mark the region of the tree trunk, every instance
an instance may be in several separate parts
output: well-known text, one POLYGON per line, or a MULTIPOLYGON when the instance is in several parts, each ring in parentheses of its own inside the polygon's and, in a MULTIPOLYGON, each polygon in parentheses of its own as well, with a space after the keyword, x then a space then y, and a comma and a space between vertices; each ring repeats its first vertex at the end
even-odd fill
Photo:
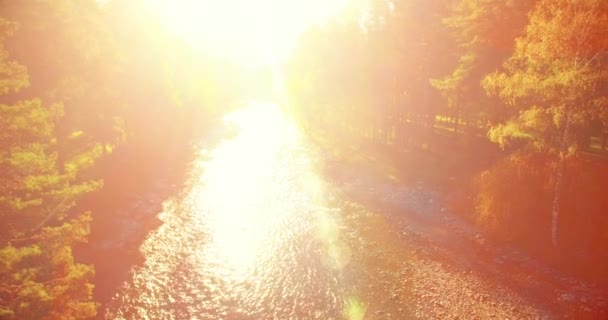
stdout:
POLYGON ((458 133, 460 126, 460 112, 457 110, 455 110, 454 115, 454 136, 455 138, 458 134, 458 133))
POLYGON ((567 140, 569 132, 570 124, 570 117, 569 110, 566 114, 566 122, 564 130, 562 136, 561 147, 561 151, 559 156, 557 168, 556 173, 556 180, 554 188, 554 195, 552 211, 551 230, 551 236, 552 242, 554 249, 557 249, 558 241, 557 242, 558 234, 558 224, 560 205, 560 197, 561 193, 565 158, 567 152, 568 144, 567 140))

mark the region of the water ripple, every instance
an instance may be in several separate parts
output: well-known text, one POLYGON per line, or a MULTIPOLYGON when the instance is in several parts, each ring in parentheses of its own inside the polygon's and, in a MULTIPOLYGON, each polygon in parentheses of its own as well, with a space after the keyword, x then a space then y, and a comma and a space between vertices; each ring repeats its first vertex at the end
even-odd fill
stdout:
POLYGON ((133 270, 131 278, 125 283, 107 307, 105 315, 108 319, 320 319, 341 318, 344 308, 345 298, 341 270, 349 263, 349 248, 339 239, 340 217, 328 207, 323 183, 315 173, 311 152, 301 143, 297 132, 284 118, 276 106, 255 105, 229 117, 227 122, 238 127, 239 133, 210 153, 201 152, 201 158, 190 178, 190 185, 181 197, 169 200, 160 216, 164 224, 148 236, 141 249, 146 262, 133 270))

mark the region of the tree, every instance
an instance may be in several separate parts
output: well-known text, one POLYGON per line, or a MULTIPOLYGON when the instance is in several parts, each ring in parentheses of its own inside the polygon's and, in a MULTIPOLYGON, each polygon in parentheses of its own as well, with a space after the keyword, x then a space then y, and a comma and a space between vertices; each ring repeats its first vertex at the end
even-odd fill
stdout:
POLYGON ((501 110, 493 99, 489 99, 481 85, 482 79, 489 73, 499 68, 503 62, 513 51, 515 39, 522 34, 527 21, 527 15, 537 0, 460 0, 454 5, 450 16, 444 19, 444 24, 448 27, 456 41, 460 57, 458 63, 451 73, 440 78, 431 80, 432 85, 445 97, 449 109, 453 115, 456 132, 461 117, 473 123, 476 119, 494 122, 501 120, 502 114, 501 110))
POLYGON ((608 101, 605 88, 608 84, 607 60, 608 38, 604 37, 608 29, 608 2, 601 0, 542 0, 533 10, 524 36, 517 40, 514 53, 504 64, 505 71, 492 73, 483 82, 485 89, 491 94, 499 96, 510 108, 510 118, 493 127, 488 136, 503 147, 514 140, 523 140, 540 152, 559 154, 553 200, 551 238, 555 248, 557 244, 557 227, 565 157, 575 154, 588 143, 588 131, 594 120, 606 121, 605 116, 608 101))
MULTIPOLYGON (((435 116, 436 105, 433 100, 428 79, 444 72, 447 59, 443 58, 441 52, 445 51, 447 42, 437 14, 444 7, 440 4, 417 0, 389 1, 380 0, 367 2, 365 6, 352 8, 347 18, 312 31, 303 37, 295 56, 291 60, 288 75, 292 98, 291 102, 300 103, 300 108, 308 114, 333 116, 342 127, 350 127, 349 133, 366 137, 377 143, 390 144, 392 138, 411 137, 413 132, 406 134, 404 128, 430 132, 435 116), (364 128, 356 131, 353 127, 364 128)), ((395 146, 400 147, 400 142, 395 141, 395 146)))
POLYGON ((76 263, 72 255, 72 245, 86 240, 89 228, 90 214, 70 212, 78 197, 99 187, 100 182, 83 180, 78 174, 93 163, 90 155, 78 155, 67 160, 64 169, 59 167, 57 149, 56 124, 63 116, 64 110, 61 104, 45 105, 40 98, 22 99, 16 98, 16 94, 27 87, 30 82, 26 67, 9 58, 9 53, 4 45, 6 38, 15 32, 17 25, 0 17, 0 93, 5 101, 16 101, 12 103, 0 103, 0 219, 3 223, 0 232, 0 317, 10 319, 77 319, 94 317, 97 305, 92 301, 92 286, 89 281, 93 275, 92 267, 76 263))
POLYGON ((15 36, 7 40, 7 46, 15 58, 25 64, 28 68, 31 84, 20 93, 22 97, 35 96, 50 104, 59 103, 63 104, 64 114, 56 124, 58 161, 61 169, 66 159, 85 153, 96 154, 99 150, 106 152, 119 142, 122 130, 120 117, 123 113, 123 105, 120 101, 122 92, 117 80, 121 66, 115 43, 106 24, 104 12, 96 0, 75 1, 71 0, 43 0, 37 1, 0 2, 3 17, 19 24, 20 28, 15 36))

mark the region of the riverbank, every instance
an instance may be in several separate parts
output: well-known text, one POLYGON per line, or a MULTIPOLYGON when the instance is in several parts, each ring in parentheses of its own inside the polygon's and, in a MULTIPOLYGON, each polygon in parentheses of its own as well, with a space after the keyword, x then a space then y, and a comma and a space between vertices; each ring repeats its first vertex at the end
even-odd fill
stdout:
POLYGON ((104 188, 86 198, 83 204, 92 209, 93 219, 88 243, 76 248, 76 258, 95 267, 94 290, 94 300, 103 305, 108 301, 117 288, 126 278, 132 266, 143 263, 139 248, 149 231, 159 226, 161 222, 156 215, 162 211, 164 201, 182 189, 193 149, 190 143, 171 148, 171 153, 161 157, 152 157, 145 166, 141 166, 134 154, 118 153, 107 160, 104 172, 104 188))
POLYGON ((79 209, 90 210, 92 214, 91 231, 87 243, 74 248, 76 260, 95 266, 94 289, 94 300, 99 303, 98 318, 103 319, 103 307, 112 297, 120 286, 127 278, 132 267, 139 265, 144 261, 139 248, 150 232, 163 224, 157 215, 163 211, 163 204, 170 198, 179 194, 184 189, 196 155, 202 148, 201 144, 212 145, 219 142, 225 134, 219 131, 211 125, 202 125, 184 137, 174 137, 168 141, 157 143, 151 143, 144 149, 127 144, 122 146, 102 160, 96 175, 103 179, 103 188, 85 197, 79 205, 79 209))
MULTIPOLYGON (((386 282, 398 282, 393 291, 386 292, 393 300, 402 301, 402 310, 389 310, 382 307, 383 301, 370 294, 368 298, 378 304, 372 311, 380 318, 391 318, 386 314, 410 314, 413 318, 428 319, 487 319, 491 318, 514 319, 598 319, 608 316, 608 291, 597 284, 567 275, 535 258, 513 247, 487 240, 475 226, 453 212, 447 206, 445 192, 422 180, 396 181, 389 176, 378 175, 373 168, 360 164, 340 163, 334 165, 334 176, 332 180, 346 204, 346 212, 368 212, 351 220, 356 223, 350 229, 363 230, 367 235, 351 239, 358 244, 351 247, 361 248, 361 256, 366 257, 367 252, 375 252, 374 258, 369 263, 374 265, 392 263, 399 266, 396 278, 386 282)), ((375 277, 386 277, 383 266, 375 277)))
POLYGON ((451 212, 477 227, 486 239, 516 247, 520 250, 569 275, 608 287, 606 263, 608 257, 603 249, 606 238, 603 233, 605 220, 602 209, 607 204, 602 192, 608 166, 605 162, 582 157, 569 162, 567 166, 567 182, 561 193, 561 206, 559 227, 560 245, 557 249, 550 243, 551 204, 555 195, 553 185, 555 177, 551 168, 556 163, 547 157, 521 157, 513 150, 502 150, 482 137, 451 135, 436 129, 419 140, 402 145, 394 139, 377 141, 366 136, 349 135, 337 137, 329 134, 321 128, 309 128, 308 134, 313 143, 320 146, 329 159, 323 169, 331 177, 338 161, 360 165, 370 169, 376 174, 400 183, 423 182, 426 187, 439 191, 445 196, 446 206, 451 212))
MULTIPOLYGON (((476 228, 453 213, 446 204, 446 181, 455 185, 463 181, 463 170, 452 176, 445 176, 449 171, 432 173, 443 182, 419 175, 417 171, 428 166, 424 152, 410 150, 403 158, 408 160, 409 171, 386 168, 401 163, 393 158, 392 162, 372 152, 356 152, 370 156, 369 160, 353 163, 330 156, 310 159, 319 164, 319 176, 332 185, 328 190, 340 200, 335 205, 343 218, 353 223, 345 226, 354 255, 349 270, 367 271, 367 276, 356 273, 349 275, 373 318, 397 318, 407 315, 418 318, 492 318, 560 318, 562 314, 571 318, 590 319, 604 316, 606 303, 601 292, 583 282, 567 277, 520 252, 492 243, 479 234, 476 228)), ((168 157, 153 157, 154 161, 140 165, 136 160, 110 169, 105 187, 96 197, 96 215, 92 228, 89 261, 97 267, 95 298, 103 304, 113 297, 134 266, 143 262, 139 249, 149 232, 159 226, 158 214, 163 211, 163 202, 188 190, 187 182, 194 154, 200 157, 204 145, 209 150, 214 150, 214 144, 230 134, 229 127, 203 135, 207 138, 197 145, 189 143, 173 150, 168 157)), ((189 239, 179 243, 187 256, 192 255, 187 249, 194 245, 196 250, 203 250, 189 239)), ((239 237, 245 237, 253 226, 246 224, 244 228, 234 227, 239 237)), ((192 224, 186 223, 165 241, 181 235, 181 228, 192 224)), ((241 199, 249 193, 230 195, 241 199)), ((98 318, 106 315, 102 306, 98 318)), ((245 148, 245 156, 254 150, 245 148)), ((291 168, 292 160, 285 163, 291 168)), ((128 159, 138 158, 133 154, 128 159)), ((182 307, 171 305, 178 310, 182 307)))
MULTIPOLYGON (((409 300, 417 302, 408 312, 418 318, 522 318, 598 319, 608 316, 608 291, 601 282, 568 273, 517 247, 488 238, 462 210, 473 210, 460 203, 472 201, 470 186, 474 176, 492 164, 499 154, 480 156, 480 150, 467 150, 464 144, 459 151, 438 153, 432 150, 421 148, 397 151, 392 146, 378 145, 371 146, 335 144, 311 134, 311 140, 321 145, 327 160, 322 167, 326 176, 331 178, 342 190, 346 200, 377 214, 398 240, 392 240, 405 251, 412 275, 404 276, 402 280, 409 289, 399 289, 410 292, 409 300), (523 310, 519 305, 531 305, 535 308, 523 310)), ((365 251, 389 250, 378 244, 378 248, 365 251)))

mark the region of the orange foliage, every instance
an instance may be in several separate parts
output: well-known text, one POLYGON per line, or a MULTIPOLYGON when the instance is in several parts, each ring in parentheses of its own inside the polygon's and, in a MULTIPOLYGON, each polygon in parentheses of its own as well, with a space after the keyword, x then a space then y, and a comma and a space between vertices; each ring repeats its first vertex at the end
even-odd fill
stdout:
POLYGON ((608 255, 604 249, 608 243, 608 200, 604 192, 608 187, 608 164, 604 161, 583 156, 573 156, 566 159, 563 186, 559 196, 562 203, 558 228, 559 246, 557 250, 553 249, 550 242, 551 207, 554 196, 555 168, 559 157, 545 153, 526 153, 520 152, 510 156, 479 175, 475 183, 477 194, 475 201, 476 223, 496 240, 508 242, 549 259, 561 268, 586 276, 608 279, 608 255))

